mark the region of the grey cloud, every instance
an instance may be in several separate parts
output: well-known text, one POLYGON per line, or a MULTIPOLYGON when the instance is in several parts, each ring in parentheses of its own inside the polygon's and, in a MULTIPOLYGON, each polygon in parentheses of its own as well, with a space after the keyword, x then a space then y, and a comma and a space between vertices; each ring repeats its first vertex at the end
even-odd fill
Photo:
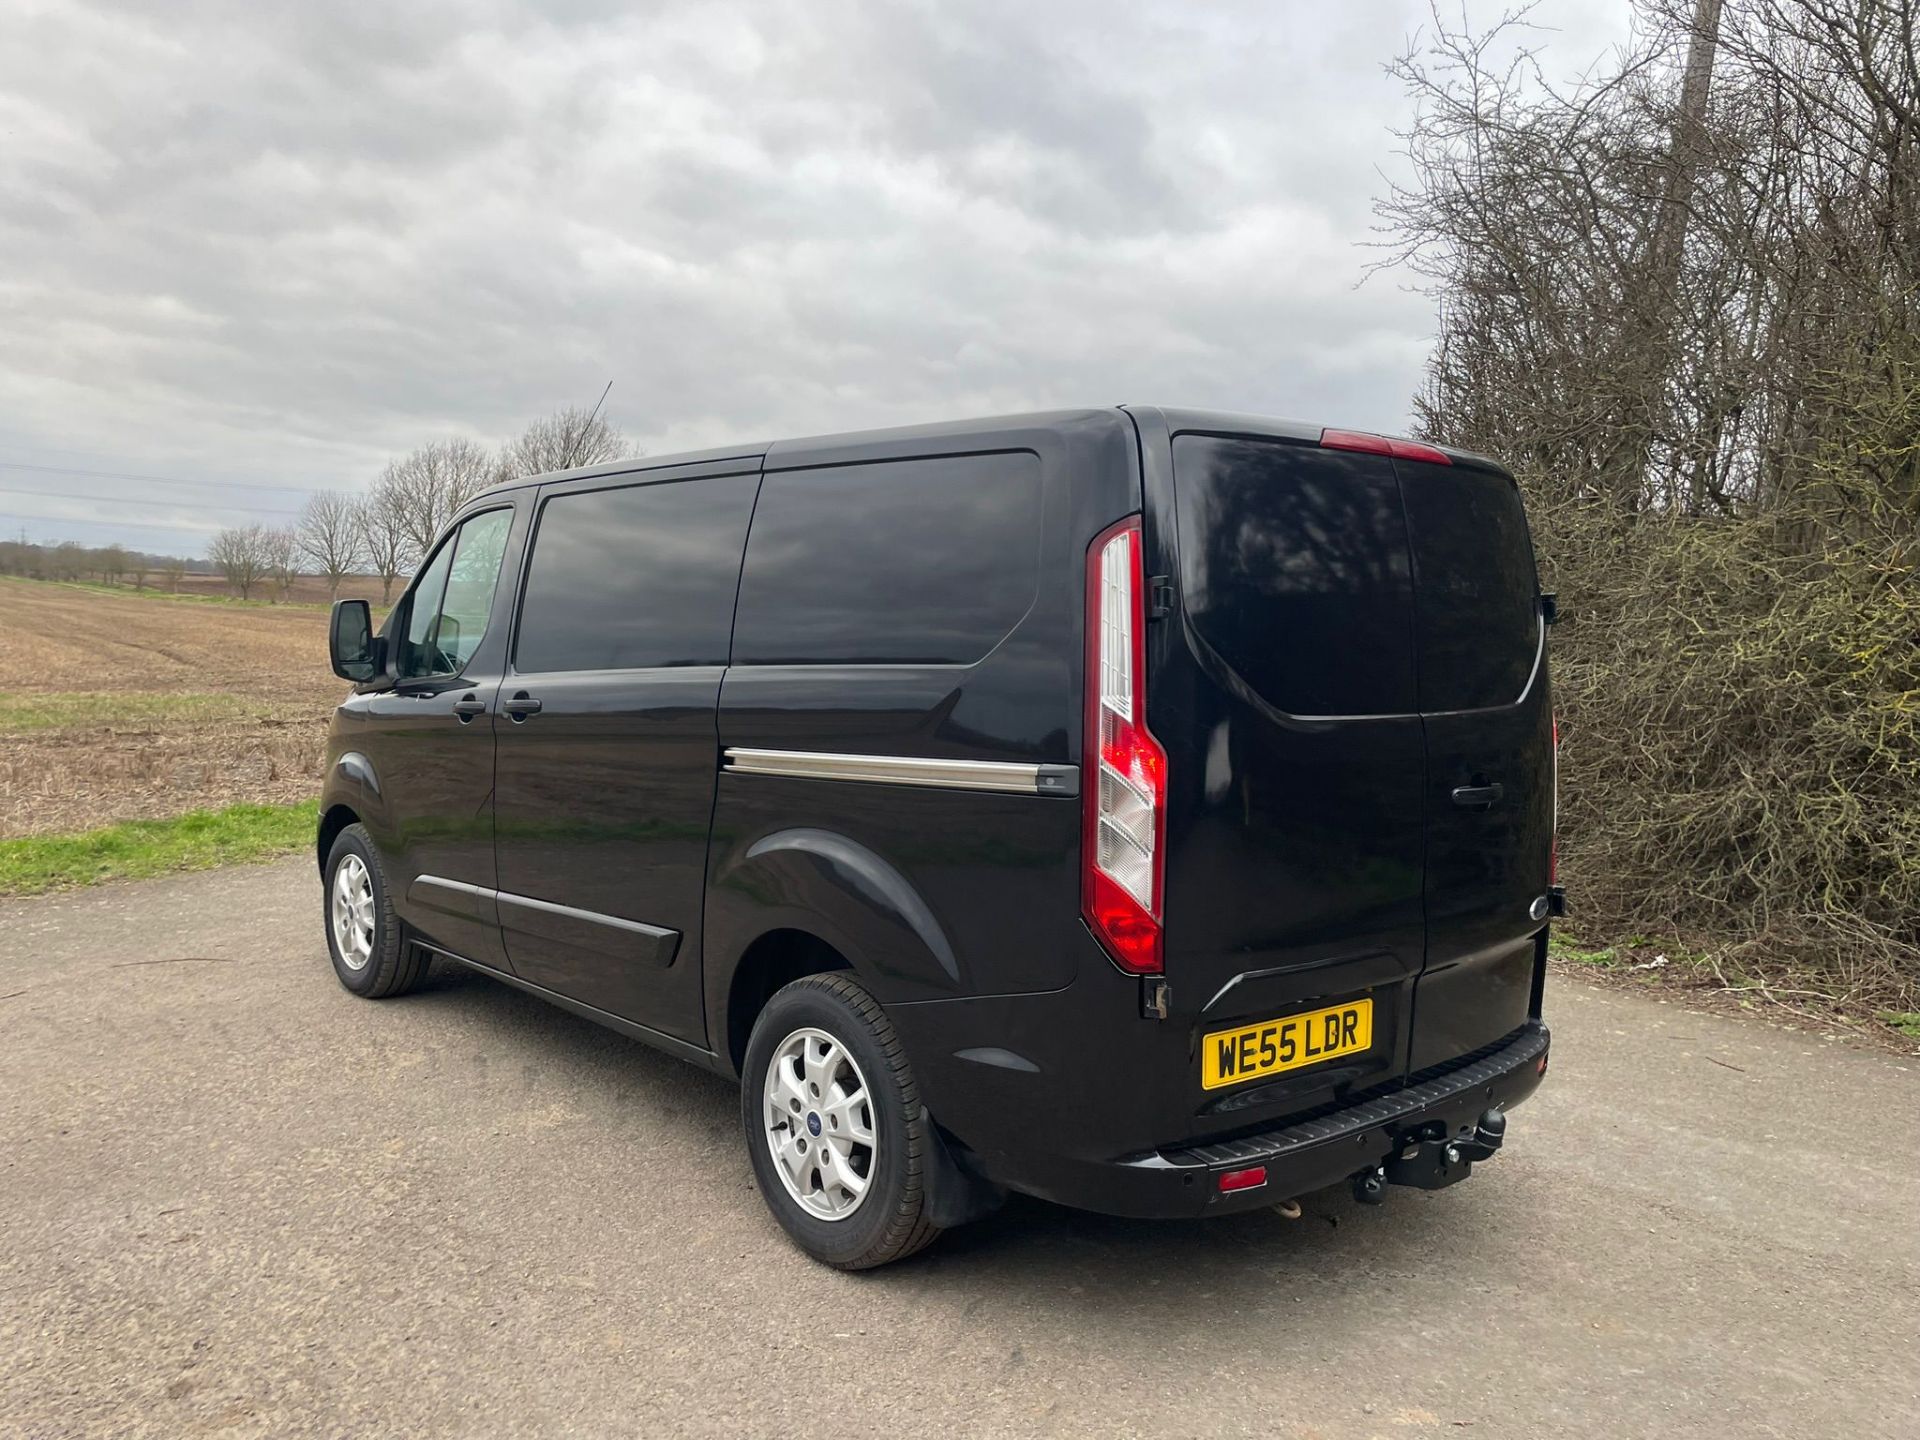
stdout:
MULTIPOLYGON (((0 72, 0 460, 287 486, 360 488, 390 455, 443 435, 502 440, 539 412, 592 399, 611 376, 613 417, 649 450, 1062 403, 1154 399, 1291 413, 1378 427, 1403 426, 1432 323, 1426 304, 1389 281, 1363 284, 1370 202, 1404 112, 1380 65, 1422 18, 1416 0, 1353 6, 956 0, 940 4, 570 3, 47 4, 7 22, 0 72)), ((116 507, 0 493, 0 525, 147 545, 193 543, 234 515, 184 507, 261 498, 75 478, 68 493, 126 495, 116 507)), ((1542 17, 1569 25, 1566 70, 1591 57, 1625 22, 1605 0, 1547 0, 1542 17)), ((0 468, 0 485, 64 483, 0 468)))

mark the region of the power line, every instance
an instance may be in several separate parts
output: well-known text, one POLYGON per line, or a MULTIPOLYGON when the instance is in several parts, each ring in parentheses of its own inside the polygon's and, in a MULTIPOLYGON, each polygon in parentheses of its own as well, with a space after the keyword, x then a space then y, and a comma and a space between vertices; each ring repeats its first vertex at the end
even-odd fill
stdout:
POLYGON ((46 465, 33 463, 0 460, 0 469, 15 469, 42 473, 113 479, 142 483, 188 486, 207 486, 229 488, 247 488, 289 495, 310 494, 313 487, 289 487, 257 482, 205 479, 200 480, 46 465))
MULTIPOLYGON (((277 507, 168 500, 148 502, 169 509, 189 509, 233 514, 298 516, 301 511, 277 507)), ((51 492, 11 486, 0 485, 0 493, 23 495, 39 498, 77 500, 123 506, 140 503, 139 497, 51 492)), ((57 520, 67 518, 47 516, 38 518, 57 520)))
POLYGON ((26 534, 26 524, 12 537, 21 543, 51 546, 71 537, 67 532, 71 527, 84 525, 105 526, 116 532, 144 531, 156 534, 191 535, 204 533, 183 524, 171 524, 136 521, 115 522, 74 520, 0 510, 0 518, 30 522, 40 537, 37 541, 26 534))

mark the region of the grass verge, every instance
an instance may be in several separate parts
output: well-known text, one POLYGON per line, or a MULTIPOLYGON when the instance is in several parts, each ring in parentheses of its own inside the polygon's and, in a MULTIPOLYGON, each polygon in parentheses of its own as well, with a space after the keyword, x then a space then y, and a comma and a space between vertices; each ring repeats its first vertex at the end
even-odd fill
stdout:
POLYGON ((0 691, 0 734, 17 734, 52 729, 113 727, 137 729, 157 721, 198 724, 264 712, 264 708, 238 695, 213 693, 77 692, 22 693, 0 691))
POLYGON ((1818 970, 1799 971, 1776 964, 1755 967, 1750 956, 1743 958, 1737 947, 1715 951, 1641 935, 1630 935, 1611 944, 1595 945, 1560 927, 1550 934, 1549 954, 1565 966, 1621 983, 1678 994, 1709 1007, 1770 1014, 1813 1022, 1817 1027, 1870 1033, 1908 1049, 1920 1038, 1920 1012, 1883 1008, 1871 994, 1848 993, 1830 988, 1832 976, 1818 970))
MULTIPOLYGON (((210 592, 172 591, 153 584, 139 589, 129 585, 111 585, 103 582, 82 580, 60 580, 20 576, 6 576, 0 578, 17 584, 47 587, 52 586, 109 596, 123 598, 258 608, 282 608, 268 598, 256 599, 210 592)), ((309 602, 286 602, 306 608, 315 608, 309 602)))
POLYGON ((194 812, 170 819, 130 821, 72 835, 33 836, 0 840, 0 895, 31 895, 110 879, 131 878, 255 861, 298 850, 312 844, 317 817, 317 801, 287 805, 240 804, 219 810, 194 812))

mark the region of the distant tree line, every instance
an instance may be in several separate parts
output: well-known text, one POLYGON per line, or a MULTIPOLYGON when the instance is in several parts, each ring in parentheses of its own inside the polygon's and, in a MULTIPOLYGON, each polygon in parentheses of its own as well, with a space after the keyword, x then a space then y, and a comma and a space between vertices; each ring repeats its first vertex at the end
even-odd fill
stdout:
POLYGON ((258 589, 285 597, 297 575, 308 572, 324 576, 334 597, 347 576, 367 573, 380 579, 383 604, 391 600, 395 582, 418 565, 450 518, 483 489, 516 478, 620 459, 636 453, 614 425, 590 412, 569 407, 534 422, 519 437, 495 450, 465 438, 432 442, 388 463, 369 490, 359 497, 335 490, 315 491, 295 524, 281 528, 256 524, 219 530, 209 547, 208 558, 236 594, 247 599, 258 589))
POLYGON ((141 590, 155 584, 175 589, 187 573, 208 573, 213 569, 209 562, 127 549, 119 544, 90 548, 71 541, 46 544, 16 539, 0 541, 0 573, 34 579, 65 581, 91 580, 110 585, 129 584, 141 590))

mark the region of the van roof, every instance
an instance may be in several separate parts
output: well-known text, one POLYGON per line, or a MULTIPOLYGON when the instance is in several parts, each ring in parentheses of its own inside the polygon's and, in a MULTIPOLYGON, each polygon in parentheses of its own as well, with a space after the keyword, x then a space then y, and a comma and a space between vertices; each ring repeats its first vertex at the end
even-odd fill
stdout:
MULTIPOLYGON (((1125 422, 1129 415, 1160 417, 1170 434, 1193 433, 1253 436, 1315 443, 1327 425, 1220 410, 1126 405, 1040 411, 847 432, 651 455, 523 477, 488 488, 488 495, 557 480, 761 461, 770 469, 846 463, 923 452, 931 441, 941 449, 954 442, 968 442, 966 448, 1020 444, 1023 436, 1125 422)), ((1446 446, 1439 446, 1450 458, 1504 472, 1504 467, 1487 457, 1446 446)))

